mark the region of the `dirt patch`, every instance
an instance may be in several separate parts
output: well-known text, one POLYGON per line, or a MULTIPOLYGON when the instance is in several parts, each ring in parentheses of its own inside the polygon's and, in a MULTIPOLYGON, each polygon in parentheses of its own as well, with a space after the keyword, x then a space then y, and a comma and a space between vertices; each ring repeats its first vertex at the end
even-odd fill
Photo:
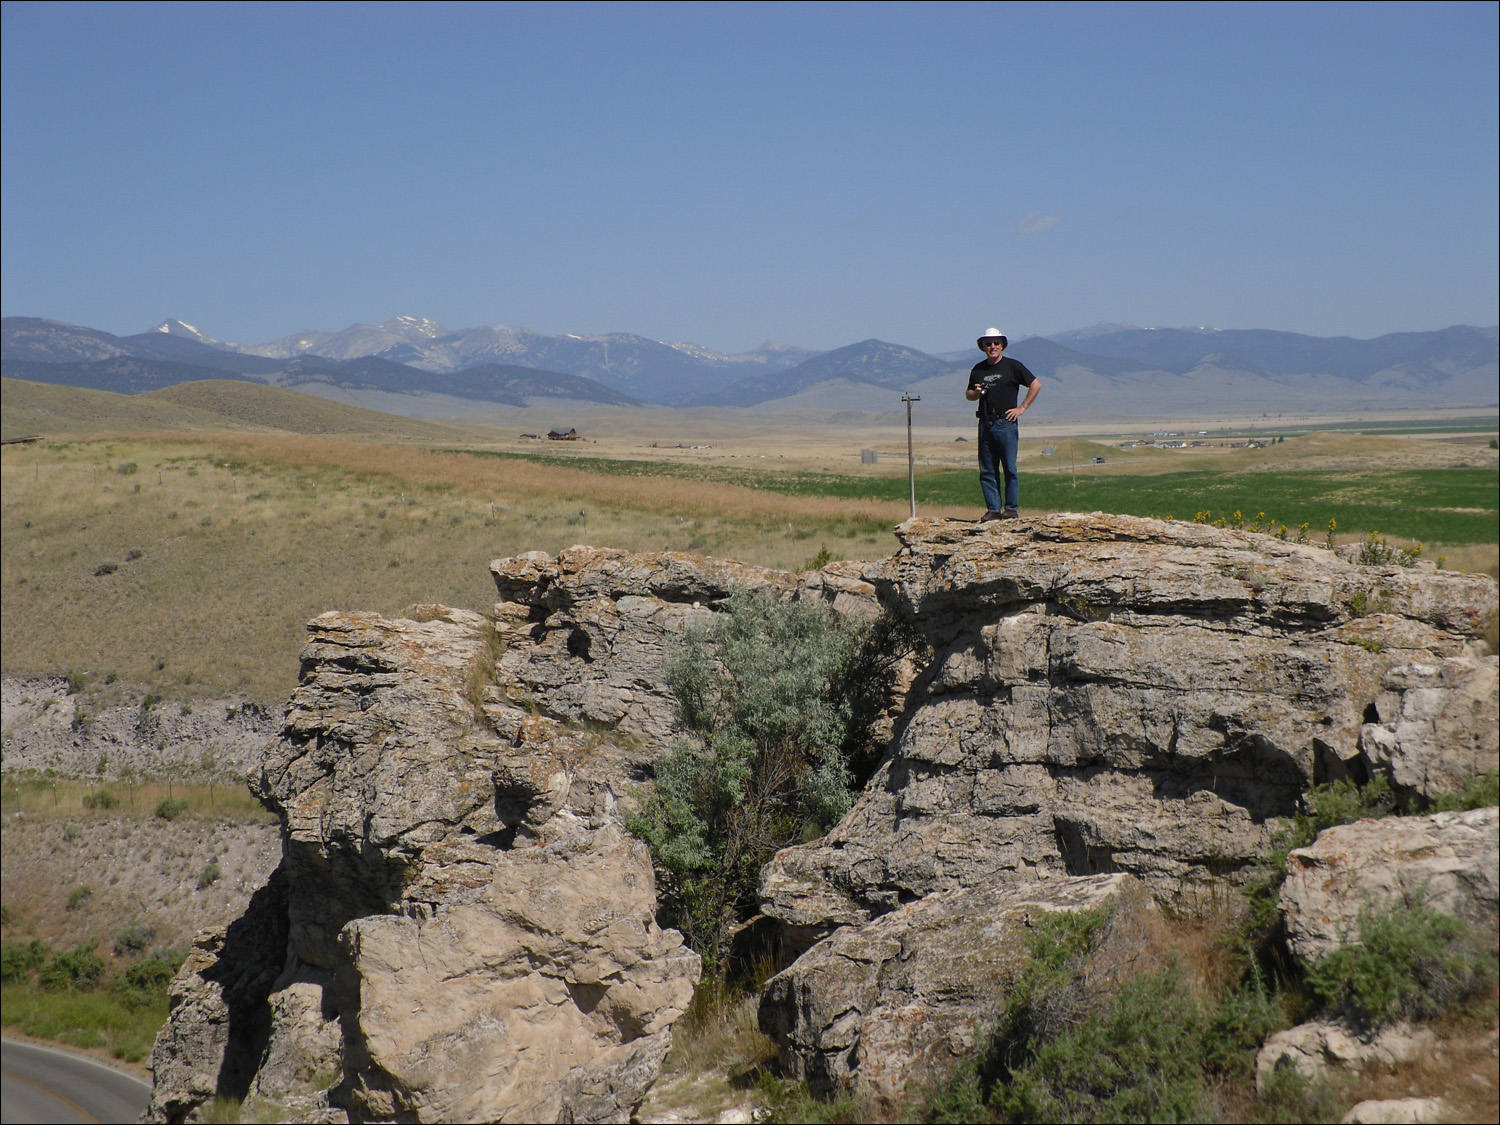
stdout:
POLYGON ((136 932, 121 942, 120 964, 157 948, 187 949, 197 931, 229 923, 243 912, 252 893, 264 884, 280 859, 279 830, 271 823, 246 824, 204 819, 165 820, 107 816, 39 823, 11 815, 0 832, 0 882, 3 886, 4 938, 39 939, 59 948, 98 939, 98 953, 109 958, 128 929, 136 932))

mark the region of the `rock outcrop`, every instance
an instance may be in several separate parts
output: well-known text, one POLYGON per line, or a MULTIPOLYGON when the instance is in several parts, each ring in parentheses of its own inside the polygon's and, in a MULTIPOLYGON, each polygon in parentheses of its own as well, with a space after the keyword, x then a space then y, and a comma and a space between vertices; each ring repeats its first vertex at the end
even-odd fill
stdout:
POLYGON ((282 821, 283 863, 247 914, 225 932, 204 935, 173 987, 172 1015, 155 1049, 154 1119, 182 1121, 212 1096, 255 1096, 316 1119, 628 1121, 670 1046, 671 1024, 689 1005, 700 959, 655 922, 654 874, 645 847, 621 831, 621 808, 651 752, 525 712, 507 701, 495 685, 496 637, 479 615, 429 606, 418 621, 331 612, 315 620, 282 735, 266 756, 253 788, 282 821))
POLYGON ((675 932, 659 930, 650 858, 621 826, 676 720, 662 668, 677 638, 743 586, 783 599, 819 597, 846 613, 894 612, 917 624, 929 647, 900 686, 885 760, 848 815, 825 839, 781 852, 763 873, 762 908, 803 955, 769 988, 761 1015, 791 1069, 820 1083, 888 1094, 947 1065, 1002 1003, 1028 917, 1138 894, 1189 911, 1246 874, 1313 782, 1384 774, 1407 800, 1432 795, 1497 764, 1497 662, 1476 639, 1498 602, 1493 580, 1430 568, 1368 568, 1321 549, 1236 530, 1093 514, 984 525, 921 519, 903 524, 895 557, 797 576, 710 559, 582 548, 495 561, 495 620, 433 606, 410 621, 336 613, 314 620, 300 684, 254 786, 283 822, 284 861, 260 903, 272 939, 251 943, 242 929, 205 937, 175 988, 174 1016, 158 1045, 157 1117, 177 1120, 212 1094, 254 1094, 320 1119, 625 1120, 653 1078, 699 970, 675 932))
POLYGON ((843 822, 821 841, 781 853, 763 875, 763 909, 808 940, 941 890, 1120 871, 1138 876, 1159 899, 1188 907, 1219 879, 1239 880, 1266 847, 1271 830, 1313 782, 1384 772, 1405 792, 1422 793, 1497 763, 1497 664, 1476 639, 1496 605, 1496 585, 1488 577, 1417 569, 1361 567, 1320 548, 1230 529, 1097 514, 1048 516, 1010 526, 917 519, 901 526, 902 551, 862 570, 884 604, 918 622, 933 647, 932 662, 913 687, 887 760, 843 822))
POLYGON ((861 571, 884 605, 917 621, 932 647, 931 661, 911 687, 886 760, 846 818, 821 841, 782 851, 762 874, 762 909, 809 949, 764 995, 761 1021, 797 1070, 817 1082, 886 1095, 896 1080, 941 1076, 940 1028, 1000 1008, 1004 990, 999 974, 983 1000, 941 987, 914 991, 900 951, 921 948, 916 964, 961 965, 970 949, 987 947, 964 924, 935 925, 929 920, 973 898, 979 917, 1010 897, 1068 898, 1081 881, 1128 872, 1164 904, 1191 911, 1223 880, 1240 883, 1312 783, 1382 773, 1408 799, 1457 788, 1463 778, 1497 766, 1497 661, 1476 640, 1497 602, 1493 580, 1423 568, 1365 568, 1325 550, 1240 531, 1124 517, 1058 515, 1007 526, 916 520, 901 526, 902 551, 861 571))

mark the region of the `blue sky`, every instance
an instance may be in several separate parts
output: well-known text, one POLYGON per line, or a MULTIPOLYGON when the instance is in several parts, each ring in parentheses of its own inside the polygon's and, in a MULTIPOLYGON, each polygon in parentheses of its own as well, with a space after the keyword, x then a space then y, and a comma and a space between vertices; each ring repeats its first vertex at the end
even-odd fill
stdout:
POLYGON ((0 149, 0 302, 4 315, 41 315, 130 334, 172 315, 240 343, 412 313, 455 327, 519 324, 546 333, 623 331, 741 351, 769 338, 824 349, 873 336, 934 351, 964 348, 991 322, 1016 337, 1106 322, 1267 328, 1358 337, 1500 320, 1498 5, 552 5, 4 4, 0 149))

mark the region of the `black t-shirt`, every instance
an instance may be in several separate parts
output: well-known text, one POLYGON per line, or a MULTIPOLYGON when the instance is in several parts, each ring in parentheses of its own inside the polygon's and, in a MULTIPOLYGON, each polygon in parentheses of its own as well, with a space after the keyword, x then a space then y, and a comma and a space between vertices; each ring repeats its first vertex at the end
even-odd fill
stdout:
POLYGON ((967 388, 981 388, 982 394, 975 416, 986 422, 1003 418, 1006 411, 1017 406, 1020 386, 1030 387, 1037 379, 1020 361, 1003 356, 998 362, 992 365, 986 360, 975 365, 970 372, 967 388))

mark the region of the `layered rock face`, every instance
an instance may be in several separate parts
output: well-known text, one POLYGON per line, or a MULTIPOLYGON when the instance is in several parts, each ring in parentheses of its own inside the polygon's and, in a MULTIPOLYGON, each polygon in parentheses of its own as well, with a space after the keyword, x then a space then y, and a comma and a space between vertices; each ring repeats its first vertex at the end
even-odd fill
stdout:
POLYGON ((1125 871, 1143 880, 1159 899, 1187 906, 1218 878, 1237 879, 1265 848, 1273 818, 1289 815, 1310 783, 1382 772, 1410 794, 1444 790, 1497 763, 1496 658, 1481 656, 1477 635, 1496 605, 1496 583, 1482 576, 1359 566, 1322 549, 1235 530, 1097 514, 1046 516, 1016 527, 915 520, 901 526, 902 551, 863 570, 884 604, 916 620, 933 647, 932 663, 913 688, 887 761, 843 822, 822 841, 781 853, 763 876, 764 911, 811 937, 864 921, 928 894, 960 887, 1125 871))
MULTIPOLYGON (((1101 878, 1135 877, 1163 904, 1192 911, 1221 881, 1240 882, 1310 784, 1382 773, 1407 797, 1446 791, 1497 765, 1497 662, 1475 640, 1497 602, 1493 580, 1420 568, 1369 568, 1319 548, 1233 530, 1121 517, 1059 515, 1013 524, 976 525, 915 519, 899 528, 903 550, 862 570, 885 605, 916 620, 933 647, 930 663, 912 686, 885 762, 844 820, 825 839, 780 853, 762 874, 762 909, 812 948, 766 987, 760 1026, 779 1041, 786 1064, 815 1083, 890 1096, 907 1080, 941 1077, 977 1021, 999 1012, 1018 947, 1015 909, 1069 909, 1098 904, 1101 878)), ((1443 841, 1425 866, 1388 875, 1393 880, 1428 879, 1472 917, 1493 909, 1494 809, 1482 814, 1443 814, 1386 847, 1386 861, 1443 841), (1474 872, 1488 862, 1490 883, 1474 872)), ((1307 894, 1309 932, 1352 920, 1363 898, 1307 894)), ((1364 864, 1316 854, 1299 860, 1348 882, 1364 864)))
POLYGON ((670 1047, 670 1026, 688 1005, 701 967, 676 932, 657 928, 653 872, 645 847, 622 832, 620 805, 650 754, 509 705, 495 685, 493 631, 479 615, 431 606, 422 622, 334 612, 315 619, 282 736, 268 752, 253 788, 282 819, 284 858, 271 884, 227 932, 204 935, 173 987, 173 1012, 152 1056, 157 1083, 151 1113, 158 1120, 182 1120, 213 1096, 258 1096, 291 1112, 338 1120, 626 1121, 670 1047))
POLYGON ((496 619, 517 642, 501 660, 501 671, 513 696, 545 713, 574 722, 592 723, 663 741, 672 734, 676 714, 662 675, 669 648, 690 622, 705 624, 734 588, 748 589, 776 599, 821 598, 846 615, 879 613, 874 587, 859 576, 860 563, 840 563, 800 576, 729 561, 670 552, 633 554, 618 550, 575 547, 554 558, 538 551, 490 564, 501 596, 496 619))

